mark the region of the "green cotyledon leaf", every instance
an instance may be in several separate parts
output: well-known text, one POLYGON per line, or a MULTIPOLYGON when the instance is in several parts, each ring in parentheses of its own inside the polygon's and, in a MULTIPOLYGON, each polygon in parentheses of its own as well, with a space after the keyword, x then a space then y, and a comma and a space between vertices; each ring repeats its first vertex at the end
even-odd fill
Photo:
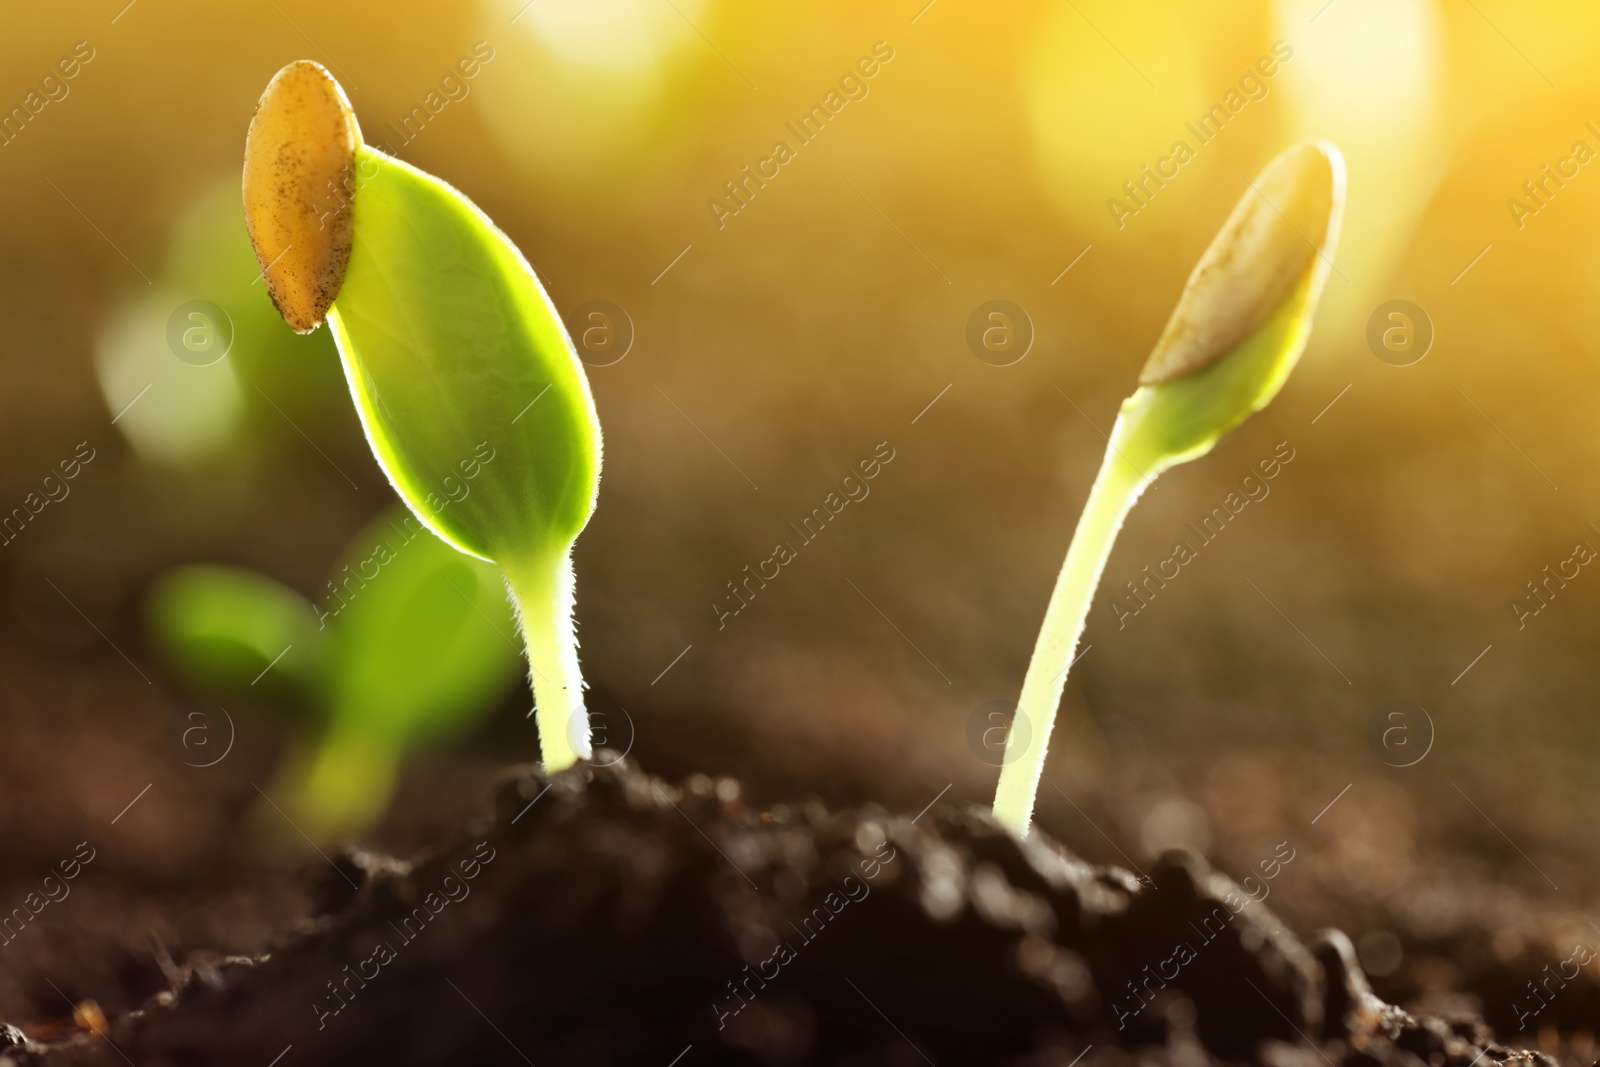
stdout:
POLYGON ((412 509, 445 540, 468 553, 504 564, 532 553, 562 554, 580 533, 593 510, 599 477, 600 431, 587 380, 557 313, 521 252, 478 208, 447 183, 363 145, 356 153, 353 245, 343 282, 329 316, 364 427, 383 468, 412 509))
POLYGON ((526 641, 545 765, 555 771, 590 751, 573 627, 571 547, 595 507, 600 465, 600 429, 586 377, 558 315, 524 257, 478 208, 443 181, 365 146, 356 151, 353 242, 347 273, 328 316, 367 437, 383 469, 411 510, 448 544, 499 565, 513 591, 526 641))
POLYGON ((279 70, 261 97, 246 140, 243 190, 247 225, 276 307, 297 330, 313 330, 326 314, 368 442, 391 483, 422 522, 458 550, 497 563, 511 589, 527 648, 545 767, 557 771, 590 752, 573 624, 572 545, 594 509, 600 466, 600 429, 586 377, 560 319, 531 268, 512 242, 467 198, 444 181, 364 145, 348 99, 324 67, 302 59, 279 70))

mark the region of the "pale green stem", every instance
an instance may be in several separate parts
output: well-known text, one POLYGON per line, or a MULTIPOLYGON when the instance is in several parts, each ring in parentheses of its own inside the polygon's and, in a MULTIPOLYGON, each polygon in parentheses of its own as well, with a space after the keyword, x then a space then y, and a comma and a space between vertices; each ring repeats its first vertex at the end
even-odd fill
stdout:
POLYGON ((501 564, 517 608, 521 630, 526 643, 543 766, 547 773, 558 771, 592 755, 588 718, 584 705, 574 622, 574 576, 569 549, 562 552, 554 566, 540 558, 527 567, 501 564))
POLYGON ((1141 471, 1117 449, 1125 423, 1120 419, 1084 509, 1056 583, 1025 679, 1008 740, 993 810, 998 821, 1019 838, 1028 831, 1058 706, 1092 599, 1117 534, 1130 508, 1157 472, 1150 468, 1141 471))

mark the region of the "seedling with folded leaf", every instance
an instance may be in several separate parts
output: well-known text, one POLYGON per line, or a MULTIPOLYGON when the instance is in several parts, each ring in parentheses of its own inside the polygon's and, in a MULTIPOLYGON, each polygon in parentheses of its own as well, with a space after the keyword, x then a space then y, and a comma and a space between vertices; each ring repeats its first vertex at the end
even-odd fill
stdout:
POLYGON ((276 73, 262 97, 247 136, 243 186, 246 220, 269 293, 286 322, 302 333, 328 319, 369 445, 402 500, 428 528, 459 551, 497 564, 515 600, 528 656, 544 765, 553 772, 589 755, 590 743, 574 634, 571 549, 594 509, 600 466, 600 429, 586 377, 561 321, 530 266, 505 234, 459 191, 429 174, 362 144, 358 123, 341 88, 320 64, 299 60, 276 73), (447 487, 484 441, 498 456, 460 500, 447 487))
POLYGON ((1296 145, 1273 160, 1245 193, 1191 275, 1175 309, 1142 372, 1138 389, 1123 402, 1103 461, 1054 588, 1024 682, 993 806, 997 819, 1019 837, 1028 831, 1054 718, 1093 595, 1119 529, 1138 496, 1163 470, 1207 453, 1222 435, 1270 402, 1292 371, 1309 337, 1311 320, 1331 265, 1343 208, 1345 178, 1342 156, 1333 145, 1319 142, 1296 145))
POLYGON ((265 701, 299 715, 290 754, 268 793, 302 831, 320 843, 365 830, 387 809, 404 754, 458 735, 475 724, 503 698, 519 667, 512 612, 494 566, 462 555, 419 526, 404 510, 394 507, 354 540, 316 605, 265 575, 233 567, 193 564, 166 573, 153 587, 146 606, 150 630, 165 663, 193 692, 226 705, 244 700, 265 701))

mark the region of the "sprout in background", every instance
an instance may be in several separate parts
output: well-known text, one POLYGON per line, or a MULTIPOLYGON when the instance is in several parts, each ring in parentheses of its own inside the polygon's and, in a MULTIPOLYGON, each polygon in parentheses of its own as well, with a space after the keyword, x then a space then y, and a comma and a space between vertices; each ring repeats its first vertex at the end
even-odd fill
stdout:
POLYGON ((160 577, 147 600, 148 626, 162 659, 185 686, 198 695, 217 701, 264 700, 287 712, 301 711, 292 750, 269 793, 304 833, 323 844, 369 828, 387 808, 404 754, 459 735, 475 724, 502 698, 518 672, 514 620, 494 566, 458 553, 426 531, 405 511, 395 507, 357 536, 331 577, 320 607, 266 576, 235 568, 207 565, 182 566, 160 577))
POLYGON ((994 806, 997 819, 1018 837, 1027 833, 1057 708, 1093 595, 1117 533, 1139 494, 1165 469, 1207 453, 1222 435, 1275 397, 1303 351, 1336 244, 1344 200, 1344 161, 1334 146, 1316 141, 1291 148, 1272 161, 1246 192, 1195 268, 1140 377, 1140 387, 1122 404, 1106 453, 1053 592, 1025 679, 1016 714, 1030 728, 1011 730, 994 806))
POLYGON ((313 330, 326 311, 368 442, 390 482, 422 523, 463 553, 498 564, 514 597, 528 654, 545 769, 558 771, 591 752, 573 620, 572 546, 594 510, 600 467, 600 429, 586 377, 559 317, 531 268, 511 241, 468 198, 437 178, 361 144, 359 127, 339 84, 318 63, 299 61, 279 70, 263 95, 246 141, 243 191, 247 223, 273 302, 296 329, 313 330))
POLYGON ((141 458, 180 467, 208 464, 267 442, 292 442, 291 449, 306 447, 286 418, 313 434, 336 415, 328 397, 338 377, 329 336, 297 337, 262 298, 261 273, 238 215, 237 179, 230 179, 199 194, 175 224, 162 269, 149 288, 142 287, 121 304, 97 337, 97 371, 108 413, 141 458))

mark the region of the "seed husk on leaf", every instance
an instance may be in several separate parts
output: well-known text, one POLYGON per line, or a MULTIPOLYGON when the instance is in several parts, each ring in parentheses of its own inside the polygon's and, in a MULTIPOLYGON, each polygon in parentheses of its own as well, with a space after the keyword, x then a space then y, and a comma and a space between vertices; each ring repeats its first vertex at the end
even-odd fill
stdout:
POLYGON ((288 64, 275 75, 261 97, 247 134, 243 179, 243 195, 247 225, 269 295, 286 322, 299 333, 308 333, 322 322, 341 285, 352 245, 353 216, 346 208, 353 185, 356 149, 362 144, 358 122, 341 87, 322 65, 305 59, 288 64))

